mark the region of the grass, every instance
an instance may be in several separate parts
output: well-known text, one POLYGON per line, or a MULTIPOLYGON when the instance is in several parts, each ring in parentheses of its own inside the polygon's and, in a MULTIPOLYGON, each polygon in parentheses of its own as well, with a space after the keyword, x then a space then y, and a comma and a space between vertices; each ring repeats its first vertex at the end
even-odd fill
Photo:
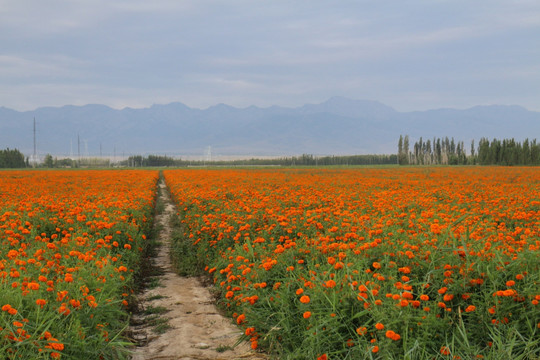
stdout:
POLYGON ((220 345, 214 350, 219 353, 224 353, 222 352, 233 350, 233 347, 226 345, 220 345))
POLYGON ((178 216, 172 216, 170 220, 170 225, 173 229, 171 236, 171 256, 174 268, 180 276, 201 276, 206 274, 203 269, 204 265, 200 262, 200 257, 197 253, 197 249, 185 235, 183 224, 178 216))
POLYGON ((162 334, 166 332, 168 330, 172 328, 169 323, 169 319, 161 317, 155 314, 150 316, 144 320, 154 329, 152 329, 154 333, 158 334, 162 334))
POLYGON ((154 289, 161 286, 161 282, 159 278, 157 277, 152 277, 149 281, 146 286, 149 289, 154 289))
POLYGON ((166 308, 161 306, 155 307, 152 306, 148 307, 142 312, 146 315, 163 314, 168 312, 169 310, 166 308))

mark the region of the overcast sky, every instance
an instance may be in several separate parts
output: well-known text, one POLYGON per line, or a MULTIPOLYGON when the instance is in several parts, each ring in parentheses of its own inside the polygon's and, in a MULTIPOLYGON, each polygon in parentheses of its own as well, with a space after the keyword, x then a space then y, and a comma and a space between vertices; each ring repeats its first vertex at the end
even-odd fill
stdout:
POLYGON ((81 105, 98 102, 116 108, 132 107, 138 108, 178 101, 191 107, 205 108, 222 102, 237 107, 278 105, 294 107, 309 103, 320 103, 335 95, 355 99, 378 100, 400 111, 422 110, 445 107, 463 108, 492 104, 520 105, 540 112, 540 0, 394 0, 343 1, 315 0, 296 1, 266 0, 228 0, 224 1, 176 0, 0 0, 0 105, 17 110, 30 110, 43 106, 81 105))

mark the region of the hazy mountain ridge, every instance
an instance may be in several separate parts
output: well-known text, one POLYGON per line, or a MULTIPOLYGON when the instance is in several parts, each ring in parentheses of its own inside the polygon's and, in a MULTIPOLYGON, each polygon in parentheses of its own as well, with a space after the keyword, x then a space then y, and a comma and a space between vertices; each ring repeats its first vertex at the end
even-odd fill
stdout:
POLYGON ((349 154, 396 153, 399 134, 408 134, 413 141, 421 136, 425 139, 448 136, 465 142, 468 151, 471 139, 490 138, 514 138, 518 140, 537 138, 540 133, 540 113, 513 105, 476 106, 465 110, 447 109, 407 112, 399 112, 377 101, 353 100, 341 97, 334 97, 325 102, 293 108, 275 106, 264 108, 254 106, 240 108, 219 104, 203 110, 191 108, 179 102, 139 109, 127 108, 118 110, 102 105, 48 107, 22 112, 0 107, 0 148, 16 148, 29 156, 33 151, 33 117, 37 123, 37 146, 39 154, 77 155, 79 137, 81 155, 98 156, 100 152, 104 155, 141 154, 202 155, 210 145, 214 154, 235 155, 292 155, 305 153, 316 154, 349 154))

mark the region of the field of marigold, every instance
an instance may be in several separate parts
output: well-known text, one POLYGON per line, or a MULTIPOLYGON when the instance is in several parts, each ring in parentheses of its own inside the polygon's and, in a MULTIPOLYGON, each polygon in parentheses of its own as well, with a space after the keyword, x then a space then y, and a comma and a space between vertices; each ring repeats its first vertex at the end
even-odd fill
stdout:
POLYGON ((263 348, 280 359, 534 359, 540 358, 540 172, 537 168, 497 167, 423 168, 367 168, 349 169, 165 170, 164 175, 173 197, 179 206, 185 237, 194 247, 192 252, 213 278, 221 296, 221 301, 244 331, 253 348, 263 348))
POLYGON ((127 358, 126 343, 121 336, 127 325, 128 315, 127 307, 133 286, 133 275, 137 268, 151 223, 158 171, 130 171, 95 170, 91 171, 1 171, 0 177, 0 357, 10 359, 108 359, 127 358))

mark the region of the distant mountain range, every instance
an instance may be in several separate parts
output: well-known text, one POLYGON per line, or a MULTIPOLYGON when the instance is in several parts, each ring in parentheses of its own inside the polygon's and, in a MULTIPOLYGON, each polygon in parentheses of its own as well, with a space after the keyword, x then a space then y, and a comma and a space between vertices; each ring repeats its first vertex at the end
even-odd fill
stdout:
POLYGON ((449 136, 464 142, 468 151, 471 139, 490 138, 514 138, 518 140, 538 138, 540 134, 540 112, 531 111, 519 106, 477 106, 464 110, 448 109, 408 112, 399 112, 379 102, 334 97, 320 104, 309 104, 295 108, 273 106, 266 108, 255 107, 237 108, 221 104, 203 110, 191 108, 179 102, 139 109, 126 108, 119 111, 103 105, 48 107, 22 112, 0 107, 0 148, 17 148, 29 157, 33 152, 33 119, 36 119, 37 129, 36 133, 38 153, 42 155, 49 153, 58 156, 76 155, 80 152, 81 156, 148 154, 157 154, 175 156, 203 156, 211 146, 212 155, 267 156, 279 156, 304 154, 325 155, 366 154, 385 154, 396 153, 399 136, 409 134, 412 145, 420 136, 424 139, 449 136))

